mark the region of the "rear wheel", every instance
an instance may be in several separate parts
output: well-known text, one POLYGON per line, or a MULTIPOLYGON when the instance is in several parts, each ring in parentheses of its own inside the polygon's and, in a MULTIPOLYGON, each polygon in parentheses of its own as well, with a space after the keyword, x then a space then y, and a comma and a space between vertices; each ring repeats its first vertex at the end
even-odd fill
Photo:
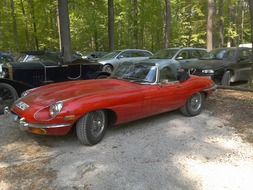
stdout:
POLYGON ((221 81, 221 85, 228 86, 230 86, 231 82, 230 83, 231 77, 231 71, 226 71, 223 76, 221 81))
POLYGON ((0 114, 3 114, 4 112, 4 108, 6 107, 10 107, 14 102, 14 101, 18 99, 18 94, 16 90, 11 85, 4 83, 0 83, 0 114))
POLYGON ((190 116, 195 116, 201 113, 202 110, 204 105, 204 95, 201 93, 197 93, 193 95, 187 100, 186 104, 179 110, 181 111, 183 115, 190 116))
POLYGON ((101 141, 105 134, 108 123, 106 114, 103 110, 100 110, 96 111, 90 112, 85 115, 77 122, 76 129, 77 136, 80 142, 85 145, 94 145, 101 141))

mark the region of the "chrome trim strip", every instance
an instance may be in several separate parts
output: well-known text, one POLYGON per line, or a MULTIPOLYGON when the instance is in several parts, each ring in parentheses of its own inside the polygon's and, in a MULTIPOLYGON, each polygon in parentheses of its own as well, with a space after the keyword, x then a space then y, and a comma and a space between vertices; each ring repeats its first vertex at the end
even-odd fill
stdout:
POLYGON ((20 124, 24 126, 25 127, 38 128, 43 129, 56 128, 69 127, 72 125, 68 124, 64 124, 52 125, 46 125, 34 124, 26 123, 25 121, 21 121, 20 119, 20 124))

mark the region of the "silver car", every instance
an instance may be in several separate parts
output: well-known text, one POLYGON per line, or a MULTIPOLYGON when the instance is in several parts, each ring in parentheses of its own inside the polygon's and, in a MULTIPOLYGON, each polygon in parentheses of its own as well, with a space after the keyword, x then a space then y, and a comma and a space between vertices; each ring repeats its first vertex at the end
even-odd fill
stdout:
POLYGON ((135 61, 138 61, 146 59, 153 55, 150 51, 138 49, 125 49, 123 50, 117 50, 110 53, 97 60, 100 63, 104 65, 103 67, 103 71, 111 73, 114 69, 119 63, 135 61))
POLYGON ((154 59, 163 59, 168 61, 172 63, 180 64, 183 66, 184 64, 188 64, 197 60, 202 57, 206 54, 207 50, 203 48, 197 48, 186 47, 182 48, 169 48, 161 50, 156 53, 151 57, 149 58, 154 59))

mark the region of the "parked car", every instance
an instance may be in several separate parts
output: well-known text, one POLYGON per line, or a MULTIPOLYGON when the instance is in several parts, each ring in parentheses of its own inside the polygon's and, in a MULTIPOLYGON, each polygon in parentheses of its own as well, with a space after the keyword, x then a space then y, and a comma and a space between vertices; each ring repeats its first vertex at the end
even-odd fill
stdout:
POLYGON ((206 76, 212 78, 215 82, 215 83, 229 86, 232 82, 245 81, 249 80, 253 64, 250 58, 252 53, 251 48, 241 47, 234 48, 220 48, 212 50, 211 52, 207 54, 198 61, 182 66, 186 69, 189 70, 191 74, 202 76, 206 76))
POLYGON ((172 63, 179 63, 183 65, 185 64, 189 64, 191 62, 198 60, 198 58, 200 58, 204 55, 206 54, 207 50, 203 48, 196 48, 186 47, 184 48, 169 48, 161 50, 154 54, 154 55, 149 58, 152 59, 163 59, 171 62, 172 63))
POLYGON ((83 53, 82 56, 83 59, 91 60, 93 60, 91 61, 96 60, 106 55, 107 53, 108 55, 108 52, 96 51, 97 52, 93 52, 83 53))
POLYGON ((67 64, 64 64, 60 55, 60 53, 48 52, 27 52, 18 58, 18 62, 14 62, 6 63, 0 66, 0 113, 3 113, 4 106, 9 106, 20 96, 22 92, 28 89, 51 83, 59 82, 64 81, 82 79, 91 79, 98 78, 104 76, 102 69, 102 65, 98 63, 91 63, 82 59, 78 55, 73 55, 73 59, 71 63, 67 64))
POLYGON ((76 129, 77 136, 81 143, 88 145, 93 145, 99 142, 104 136, 108 126, 113 126, 168 111, 180 109, 183 114, 187 116, 194 116, 200 114, 203 107, 204 100, 216 87, 212 80, 203 77, 191 76, 186 72, 182 71, 175 71, 174 64, 166 63, 151 63, 143 61, 139 63, 124 63, 119 65, 115 70, 111 77, 107 79, 65 82, 48 85, 26 91, 23 95, 11 108, 11 113, 6 109, 6 114, 12 117, 15 121, 19 123, 20 128, 29 132, 37 134, 50 135, 66 135, 74 126, 76 129))
POLYGON ((0 64, 7 63, 5 62, 10 62, 14 61, 14 55, 13 57, 10 53, 0 52, 0 64))
POLYGON ((138 49, 125 49, 123 50, 117 50, 110 53, 97 60, 100 63, 104 65, 103 67, 103 71, 110 73, 113 71, 116 66, 120 63, 132 61, 138 61, 146 59, 151 56, 153 55, 150 51, 138 49))

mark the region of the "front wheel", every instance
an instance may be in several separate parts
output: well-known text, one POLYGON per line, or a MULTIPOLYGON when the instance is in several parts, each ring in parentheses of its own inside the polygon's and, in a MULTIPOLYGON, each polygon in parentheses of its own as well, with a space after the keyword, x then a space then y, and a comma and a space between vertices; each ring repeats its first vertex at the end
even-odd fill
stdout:
POLYGON ((77 136, 80 142, 85 145, 94 145, 101 141, 103 138, 105 134, 108 123, 106 114, 103 110, 100 110, 96 111, 90 112, 85 115, 77 122, 76 129, 77 136))
POLYGON ((201 113, 202 110, 204 105, 204 95, 201 93, 197 93, 193 95, 187 100, 186 104, 179 110, 181 111, 183 115, 190 116, 195 116, 201 113))
POLYGON ((18 94, 16 90, 11 85, 4 83, 0 83, 0 114, 3 114, 4 112, 4 108, 6 107, 10 107, 14 102, 14 101, 18 99, 18 94))
POLYGON ((221 85, 228 86, 230 86, 231 80, 231 71, 226 71, 223 76, 221 81, 221 85))
POLYGON ((111 65, 107 64, 103 66, 103 71, 108 73, 112 73, 113 71, 113 67, 111 65))

